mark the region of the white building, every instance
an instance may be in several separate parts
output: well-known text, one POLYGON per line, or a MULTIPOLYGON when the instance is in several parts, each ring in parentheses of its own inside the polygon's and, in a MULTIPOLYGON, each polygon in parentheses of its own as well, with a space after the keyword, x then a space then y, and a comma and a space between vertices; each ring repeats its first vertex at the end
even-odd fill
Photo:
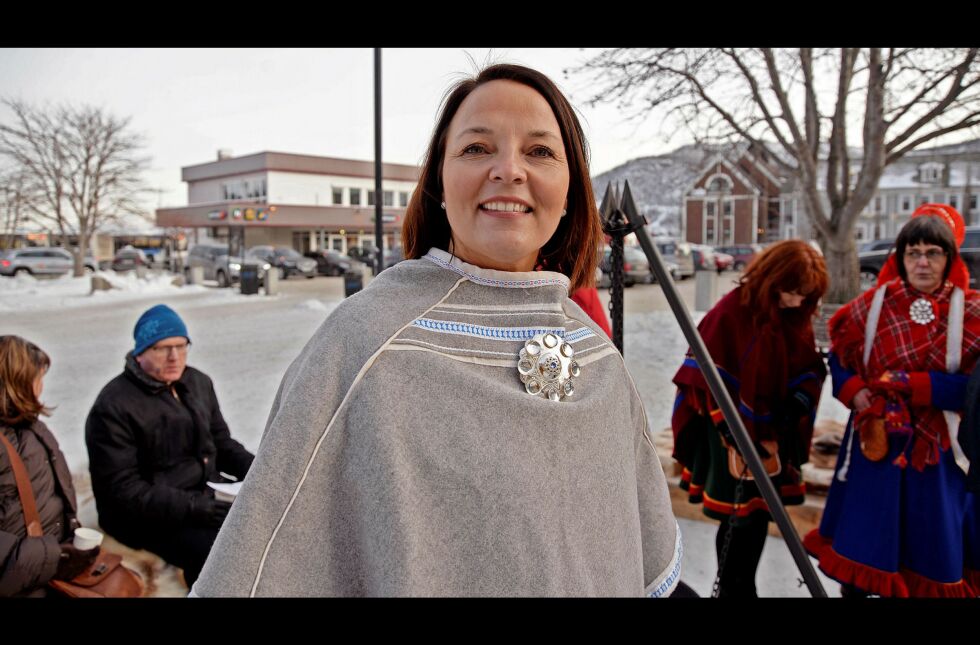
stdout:
MULTIPOLYGON (((855 227, 855 237, 859 242, 894 237, 919 205, 929 202, 950 204, 962 214, 967 225, 980 224, 980 210, 977 205, 980 191, 980 139, 956 144, 912 151, 885 168, 876 193, 859 217, 855 227)), ((801 192, 793 190, 791 182, 780 196, 781 239, 795 236, 812 237, 801 192)), ((857 169, 860 165, 860 151, 853 151, 851 167, 857 169)), ((825 178, 825 166, 821 164, 818 176, 825 178)), ((821 194, 826 207, 826 194, 821 194)))
MULTIPOLYGON (((219 151, 217 161, 182 167, 182 178, 188 185, 188 207, 157 209, 156 214, 157 226, 192 228, 197 242, 205 239, 226 240, 239 235, 244 248, 260 245, 289 246, 301 253, 327 247, 345 253, 353 246, 374 246, 375 185, 374 162, 273 152, 264 152, 235 158, 225 151, 219 151)), ((420 169, 416 166, 385 163, 383 167, 382 189, 383 225, 386 249, 398 246, 403 218, 409 199, 417 184, 420 169)))

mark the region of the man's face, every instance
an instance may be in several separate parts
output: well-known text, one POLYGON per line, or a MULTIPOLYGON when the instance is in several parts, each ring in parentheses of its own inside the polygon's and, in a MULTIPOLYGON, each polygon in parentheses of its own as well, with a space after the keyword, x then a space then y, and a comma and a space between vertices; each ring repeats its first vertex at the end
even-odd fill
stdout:
POLYGON ((142 370, 151 377, 168 385, 178 380, 184 372, 186 365, 187 352, 190 344, 186 337, 177 336, 163 339, 159 341, 135 358, 142 370))

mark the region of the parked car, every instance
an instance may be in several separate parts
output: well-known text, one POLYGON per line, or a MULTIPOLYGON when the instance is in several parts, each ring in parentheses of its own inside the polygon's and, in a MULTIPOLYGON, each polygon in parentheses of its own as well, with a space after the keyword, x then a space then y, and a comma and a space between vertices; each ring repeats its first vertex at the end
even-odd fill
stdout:
POLYGON ((118 251, 114 256, 110 268, 114 271, 124 271, 133 270, 140 266, 147 267, 149 264, 145 253, 141 250, 131 246, 127 246, 118 251))
POLYGON ((715 247, 716 252, 720 252, 730 255, 734 258, 733 268, 737 271, 743 271, 758 253, 762 251, 762 246, 758 244, 738 244, 732 245, 715 247))
MULTIPOLYGON (((378 247, 372 246, 367 247, 351 247, 348 251, 348 256, 355 261, 363 263, 373 270, 378 247)), ((388 268, 404 260, 403 248, 398 246, 384 251, 384 267, 388 268)))
POLYGON ((338 251, 330 249, 323 249, 315 251, 307 252, 304 256, 314 260, 317 264, 317 272, 322 275, 335 276, 339 276, 350 270, 352 265, 353 260, 348 256, 342 254, 338 251))
POLYGON ((717 270, 717 265, 715 261, 713 248, 709 246, 691 243, 690 245, 694 262, 695 271, 706 270, 717 270))
MULTIPOLYGON (((894 238, 888 238, 867 243, 861 247, 858 256, 861 286, 861 290, 866 290, 875 284, 878 274, 889 256, 894 250, 894 238)), ((980 285, 977 280, 980 275, 980 226, 970 226, 965 228, 965 237, 964 242, 960 249, 960 254, 968 268, 970 275, 970 288, 977 289, 980 285)))
MULTIPOLYGON (((229 257, 229 248, 227 244, 198 244, 190 249, 185 260, 184 270, 185 276, 189 275, 191 268, 196 267, 202 267, 205 280, 216 280, 219 287, 227 287, 240 281, 240 273, 243 262, 242 256, 229 257)), ((260 261, 259 281, 262 285, 265 272, 269 270, 271 266, 267 261, 260 261)))
POLYGON ((860 287, 863 291, 873 286, 881 269, 894 249, 895 238, 885 238, 864 243, 860 246, 858 255, 860 280, 860 287))
POLYGON ((348 256, 353 260, 373 267, 373 259, 377 251, 377 247, 371 246, 367 247, 361 246, 357 246, 348 248, 348 256))
POLYGON ((727 253, 716 251, 714 253, 716 269, 719 274, 726 270, 733 268, 734 262, 735 260, 733 256, 727 253))
MULTIPOLYGON (((74 268, 74 258, 70 252, 60 247, 26 247, 28 248, 11 249, 0 251, 0 275, 11 276, 24 273, 32 275, 61 275, 71 272, 74 268)), ((97 271, 97 263, 89 253, 84 259, 84 267, 86 271, 93 272, 97 271)))
MULTIPOLYGON (((624 287, 630 287, 638 283, 647 284, 655 282, 656 278, 651 268, 648 260, 643 250, 636 246, 624 246, 624 287)), ((608 288, 611 283, 611 250, 610 246, 605 246, 600 264, 602 275, 598 284, 599 288, 608 288)), ((666 268, 671 277, 676 280, 678 268, 676 264, 665 260, 666 268)))
POLYGON ((694 275, 694 264, 690 244, 685 242, 678 242, 668 239, 657 239, 655 242, 662 257, 669 264, 673 264, 676 268, 674 275, 674 280, 682 280, 694 275))
POLYGON ((246 259, 251 258, 264 261, 279 269, 281 278, 286 280, 290 276, 296 274, 312 279, 316 276, 317 264, 315 260, 304 257, 295 250, 288 247, 276 247, 265 245, 250 248, 246 255, 246 259))

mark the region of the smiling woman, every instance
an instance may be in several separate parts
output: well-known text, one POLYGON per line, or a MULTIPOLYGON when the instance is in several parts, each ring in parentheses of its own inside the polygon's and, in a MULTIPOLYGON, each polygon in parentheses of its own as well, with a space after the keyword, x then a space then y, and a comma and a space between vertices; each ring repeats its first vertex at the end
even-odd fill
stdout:
POLYGON ((498 64, 455 86, 448 95, 434 131, 419 186, 408 209, 402 234, 407 260, 387 270, 331 314, 284 376, 256 459, 192 595, 379 596, 666 596, 680 580, 680 536, 641 400, 621 356, 602 331, 568 296, 570 289, 591 284, 602 237, 585 155, 585 140, 571 106, 549 79, 531 69, 498 64))

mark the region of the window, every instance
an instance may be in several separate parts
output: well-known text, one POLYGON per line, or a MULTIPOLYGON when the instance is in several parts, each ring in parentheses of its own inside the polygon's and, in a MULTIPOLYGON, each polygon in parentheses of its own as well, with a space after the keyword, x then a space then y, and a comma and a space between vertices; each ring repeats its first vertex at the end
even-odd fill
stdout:
POLYGON ((368 190, 367 193, 367 205, 370 206, 374 206, 375 204, 375 191, 373 190, 368 190))
POLYGON ((883 201, 884 201, 882 196, 875 196, 873 200, 873 212, 877 214, 882 213, 884 209, 883 206, 883 201))
POLYGON ((928 197, 923 195, 919 196, 918 200, 919 206, 923 204, 928 203, 928 197))
POLYGON ((394 206, 394 192, 386 189, 383 193, 383 205, 387 207, 394 206))
POLYGON ((360 205, 361 201, 361 188, 350 188, 349 193, 350 205, 354 206, 356 205, 360 205))
POLYGON ((222 191, 224 200, 240 200, 244 199, 257 200, 264 200, 267 195, 266 178, 260 178, 262 179, 238 180, 222 184, 222 191))
POLYGON ((727 198, 722 200, 722 240, 724 243, 731 244, 734 242, 733 234, 734 228, 734 217, 733 219, 734 205, 732 199, 727 198))
POLYGON ((969 210, 975 210, 977 207, 977 195, 973 194, 975 195, 970 195, 969 204, 969 210))
POLYGON ((920 182, 935 182, 939 180, 943 169, 943 165, 935 162, 929 162, 931 163, 926 163, 920 166, 920 182))
POLYGON ((335 205, 343 205, 343 188, 332 188, 332 203, 335 205))
POLYGON ((900 209, 902 213, 908 213, 912 211, 912 195, 900 195, 899 197, 900 209))
POLYGON ((783 199, 782 206, 783 220, 786 225, 795 224, 796 200, 794 199, 783 199))
POLYGON ((950 194, 948 203, 954 208, 958 209, 960 207, 958 206, 959 200, 959 195, 955 194, 950 194))
POLYGON ((703 242, 705 244, 715 244, 717 241, 716 237, 717 235, 717 202, 713 201, 705 201, 704 204, 704 230, 705 232, 703 242))
POLYGON ((401 191, 399 194, 399 206, 405 208, 403 207, 407 207, 408 203, 409 193, 405 191, 401 191))
POLYGON ((722 193, 731 192, 733 187, 731 179, 723 174, 717 174, 710 178, 707 184, 707 192, 722 193))

